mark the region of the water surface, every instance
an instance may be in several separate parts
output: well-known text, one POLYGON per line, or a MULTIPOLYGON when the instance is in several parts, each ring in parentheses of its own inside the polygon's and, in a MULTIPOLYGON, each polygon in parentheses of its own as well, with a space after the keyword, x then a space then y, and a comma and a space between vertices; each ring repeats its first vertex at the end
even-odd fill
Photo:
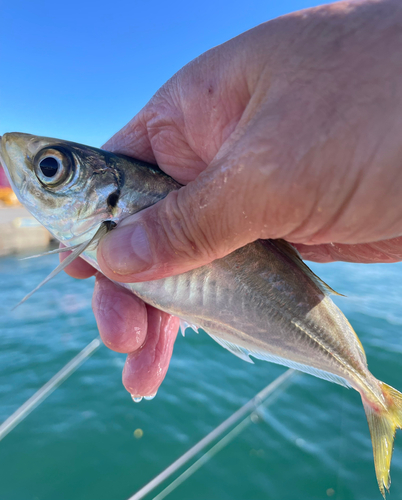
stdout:
MULTIPOLYGON (((284 368, 260 361, 250 365, 231 355, 202 332, 198 335, 188 329, 186 338, 178 337, 168 374, 156 398, 135 405, 121 383, 121 373, 125 356, 110 351, 103 346, 0 443, 0 500, 125 500, 283 372, 284 368), (140 440, 133 435, 136 429, 144 431, 140 440)), ((369 433, 360 397, 357 392, 302 374, 263 413, 263 418, 252 424, 210 461, 174 491, 168 498, 183 500, 347 499, 362 500, 381 499, 375 477, 369 433)), ((90 305, 93 281, 75 281, 63 274, 48 284, 17 310, 11 312, 12 307, 56 266, 57 256, 35 261, 20 261, 15 258, 0 259, 0 423, 4 420, 98 334, 90 305)), ((402 391, 402 264, 382 265, 359 265, 336 263, 327 265, 312 265, 313 270, 338 291, 349 297, 335 299, 354 327, 366 350, 370 370, 379 378, 402 391)), ((402 431, 397 434, 392 470, 392 500, 402 499, 402 431)))

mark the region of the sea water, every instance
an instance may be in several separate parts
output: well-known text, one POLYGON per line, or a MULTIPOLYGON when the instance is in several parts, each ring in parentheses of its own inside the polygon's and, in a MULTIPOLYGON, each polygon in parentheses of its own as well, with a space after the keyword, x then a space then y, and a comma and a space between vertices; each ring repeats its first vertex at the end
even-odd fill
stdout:
MULTIPOLYGON (((202 332, 197 334, 188 329, 185 338, 178 336, 169 371, 155 399, 135 404, 122 386, 121 377, 125 356, 111 351, 103 346, 35 410, 0 442, 0 500, 125 500, 138 490, 283 372, 284 368, 257 360, 253 366, 231 355, 202 332)), ((300 375, 240 434, 167 497, 180 500, 302 500, 341 499, 368 500, 381 498, 375 478, 370 437, 359 393, 306 375, 300 375)), ((93 280, 77 281, 62 273, 13 312, 12 307, 57 265, 57 256, 23 262, 15 258, 0 259, 0 424, 98 334, 91 307, 93 280)), ((372 265, 334 263, 323 265, 311 264, 312 269, 335 289, 348 296, 334 299, 349 319, 365 347, 370 369, 375 376, 402 391, 402 264, 372 265)), ((402 430, 397 433, 392 468, 391 499, 402 499, 402 430)), ((145 498, 151 499, 178 474, 145 498)))

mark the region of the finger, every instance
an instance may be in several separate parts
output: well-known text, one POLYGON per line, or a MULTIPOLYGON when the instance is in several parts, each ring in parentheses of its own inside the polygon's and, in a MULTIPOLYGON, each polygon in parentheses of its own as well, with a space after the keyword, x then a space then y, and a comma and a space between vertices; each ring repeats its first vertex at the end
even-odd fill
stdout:
POLYGON ((143 344, 145 340, 147 329, 147 312, 144 302, 128 290, 121 287, 113 283, 98 272, 96 279, 92 304, 93 309, 97 323, 101 338, 107 347, 117 352, 128 353, 139 349, 143 344))
POLYGON ((334 243, 321 245, 313 245, 293 244, 304 259, 323 263, 337 261, 341 261, 361 263, 390 263, 402 261, 402 237, 372 243, 351 245, 334 243))
POLYGON ((176 338, 179 326, 179 319, 159 310, 147 305, 148 319, 148 331, 144 345, 139 349, 129 354, 127 358, 123 372, 123 383, 129 393, 134 397, 138 397, 151 396, 155 395, 165 376, 169 365, 173 350, 174 342, 176 338))
POLYGON ((144 111, 134 117, 131 121, 120 130, 101 147, 108 151, 124 154, 135 157, 135 158, 152 163, 156 163, 148 133, 147 123, 144 119, 144 111))
POLYGON ((243 170, 233 170, 229 177, 223 165, 216 168, 210 167, 199 175, 196 180, 169 195, 158 203, 127 218, 115 229, 104 237, 98 247, 98 261, 103 273, 114 280, 124 282, 144 281, 162 278, 174 274, 179 274, 208 263, 260 237, 261 233, 263 211, 259 207, 259 196, 266 198, 266 188, 260 180, 254 186, 252 180, 244 181, 248 174, 243 170))
MULTIPOLYGON (((94 275, 98 271, 85 261, 82 258, 78 257, 70 264, 63 269, 69 275, 74 278, 81 279, 86 279, 94 275)), ((61 263, 72 253, 70 252, 64 252, 58 255, 61 263)), ((65 245, 60 244, 61 249, 65 245)))
POLYGON ((260 72, 261 58, 253 50, 253 57, 245 57, 244 45, 250 43, 255 48, 254 38, 247 33, 239 37, 209 51, 187 65, 164 84, 137 116, 111 138, 103 147, 110 151, 120 153, 159 165, 159 167, 183 185, 191 181, 210 164, 222 145, 235 129, 250 99, 250 93, 254 87, 260 72))
POLYGON ((207 165, 186 139, 187 132, 184 127, 184 117, 180 108, 170 97, 164 86, 145 107, 142 111, 108 141, 104 144, 103 148, 109 151, 122 154, 154 164, 158 164, 160 168, 182 184, 186 184, 190 181, 195 179, 199 173, 205 169, 207 165))

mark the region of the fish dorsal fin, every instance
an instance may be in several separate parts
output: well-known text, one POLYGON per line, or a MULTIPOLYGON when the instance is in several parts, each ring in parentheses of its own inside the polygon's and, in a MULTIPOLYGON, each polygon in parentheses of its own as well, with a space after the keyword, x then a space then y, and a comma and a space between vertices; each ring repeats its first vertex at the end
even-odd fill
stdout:
POLYGON ((284 240, 279 239, 277 240, 268 240, 272 244, 280 251, 294 262, 299 268, 303 270, 318 287, 326 294, 334 294, 340 296, 346 296, 337 292, 333 289, 314 273, 305 263, 302 259, 298 251, 290 244, 284 240))
POLYGON ((33 295, 36 291, 49 281, 65 268, 77 258, 89 247, 98 243, 101 238, 117 224, 111 221, 105 221, 101 223, 99 228, 95 234, 92 238, 80 244, 73 247, 69 247, 68 250, 74 249, 71 254, 64 260, 33 290, 22 299, 12 310, 16 309, 20 305, 33 295))

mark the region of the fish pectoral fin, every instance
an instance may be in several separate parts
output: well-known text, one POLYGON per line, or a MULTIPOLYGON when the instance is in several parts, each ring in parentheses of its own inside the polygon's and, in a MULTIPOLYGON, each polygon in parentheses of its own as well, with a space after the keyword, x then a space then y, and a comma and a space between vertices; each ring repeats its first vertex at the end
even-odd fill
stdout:
MULTIPOLYGON (((12 310, 14 310, 23 303, 29 298, 39 289, 48 282, 77 258, 89 247, 93 245, 98 243, 101 237, 105 235, 108 231, 112 229, 115 225, 110 224, 111 221, 106 221, 101 224, 98 230, 92 238, 87 241, 75 246, 75 247, 71 254, 52 271, 39 285, 22 299, 12 310)), ((72 246, 67 249, 71 250, 72 246)))
POLYGON ((64 247, 45 252, 44 252, 40 254, 33 255, 19 259, 20 260, 27 260, 31 259, 50 255, 55 254, 66 253, 64 252, 72 251, 82 245, 83 244, 78 244, 68 247, 64 247))
POLYGON ((305 263, 302 259, 298 251, 290 244, 284 240, 279 239, 277 240, 269 240, 269 242, 275 246, 284 254, 289 258, 310 277, 311 280, 326 294, 332 294, 345 297, 345 295, 337 292, 333 289, 312 271, 305 263))
POLYGON ((22 299, 12 310, 14 310, 23 303, 45 284, 58 274, 58 273, 64 269, 80 255, 88 246, 90 242, 85 242, 80 245, 62 262, 35 288, 22 299))
POLYGON ((374 407, 367 402, 362 398, 363 403, 370 431, 372 441, 374 460, 376 475, 380 491, 385 499, 385 488, 388 492, 391 483, 390 474, 390 467, 392 456, 394 439, 396 430, 402 428, 402 394, 387 384, 380 383, 386 405, 386 409, 381 404, 374 407))

